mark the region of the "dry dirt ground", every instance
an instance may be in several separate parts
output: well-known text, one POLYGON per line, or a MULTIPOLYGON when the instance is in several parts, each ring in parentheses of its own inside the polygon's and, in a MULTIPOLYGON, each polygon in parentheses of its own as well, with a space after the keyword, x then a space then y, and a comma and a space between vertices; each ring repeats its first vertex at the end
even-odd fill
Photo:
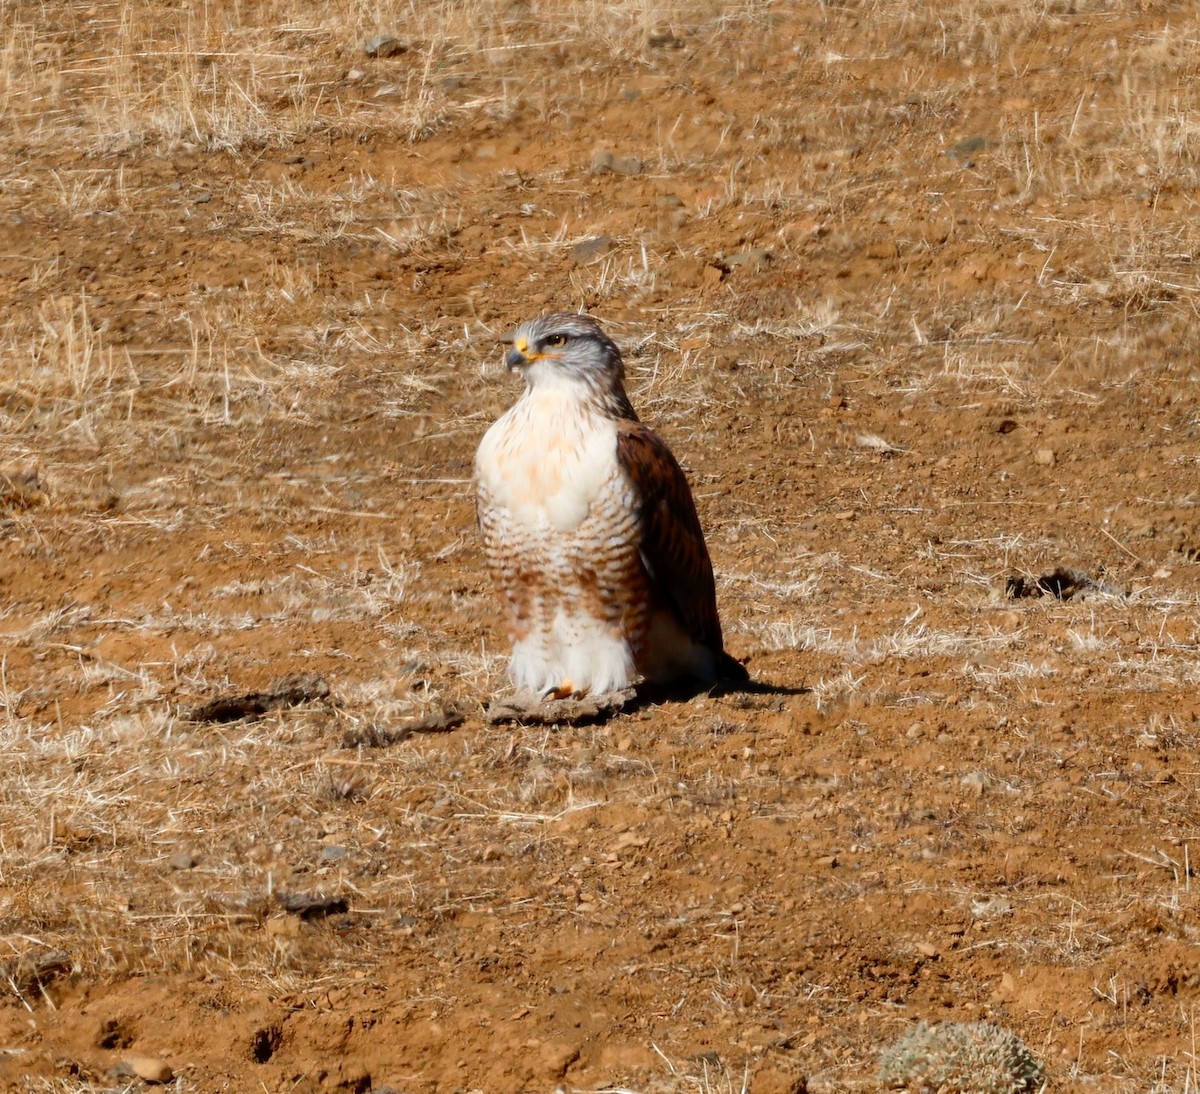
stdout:
POLYGON ((1200 15, 1192 4, 1063 0, 650 3, 562 0, 72 2, 1 1, 0 81, 0 1087, 70 1093, 126 1088, 135 1055, 166 1064, 179 1091, 854 1091, 875 1089, 879 1050, 919 1020, 992 1021, 1022 1037, 1056 1091, 1194 1092, 1200 952, 1190 857, 1197 840, 1200 649, 1200 280, 1200 15), (625 347, 634 402, 688 468, 714 557, 729 647, 762 686, 748 693, 658 700, 590 726, 486 725, 481 706, 504 689, 505 644, 473 524, 470 465, 481 432, 517 394, 495 339, 545 308, 587 308, 625 347), (259 691, 298 673, 323 678, 330 694, 229 722, 188 719, 207 700, 259 691), (1012 596, 1061 565, 1090 575, 1072 595, 1012 596), (363 45, 382 31, 399 42, 368 57, 363 45))

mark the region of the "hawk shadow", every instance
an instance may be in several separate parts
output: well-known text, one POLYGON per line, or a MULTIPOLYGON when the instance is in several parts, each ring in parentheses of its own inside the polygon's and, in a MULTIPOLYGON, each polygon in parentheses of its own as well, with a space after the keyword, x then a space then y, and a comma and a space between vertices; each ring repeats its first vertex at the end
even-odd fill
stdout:
POLYGON ((689 701, 703 695, 716 698, 742 694, 755 695, 796 696, 810 693, 812 689, 806 686, 795 686, 775 684, 767 681, 750 678, 742 680, 722 680, 714 684, 691 678, 664 684, 644 683, 633 689, 636 697, 634 709, 657 704, 689 701))
POLYGON ((531 693, 520 693, 491 702, 485 707, 484 718, 488 724, 510 723, 524 725, 588 726, 602 724, 622 715, 627 715, 648 707, 688 702, 702 695, 717 698, 736 695, 793 696, 811 693, 812 688, 782 685, 751 679, 708 683, 697 679, 687 678, 669 683, 644 683, 628 689, 578 698, 544 699, 531 693))

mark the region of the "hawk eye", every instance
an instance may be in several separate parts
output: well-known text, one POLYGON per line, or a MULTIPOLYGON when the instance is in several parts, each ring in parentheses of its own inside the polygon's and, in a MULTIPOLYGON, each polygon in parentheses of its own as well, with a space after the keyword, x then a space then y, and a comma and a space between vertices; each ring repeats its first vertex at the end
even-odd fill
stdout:
POLYGON ((546 337, 544 344, 549 347, 558 348, 564 346, 568 339, 567 335, 560 333, 556 333, 546 337))

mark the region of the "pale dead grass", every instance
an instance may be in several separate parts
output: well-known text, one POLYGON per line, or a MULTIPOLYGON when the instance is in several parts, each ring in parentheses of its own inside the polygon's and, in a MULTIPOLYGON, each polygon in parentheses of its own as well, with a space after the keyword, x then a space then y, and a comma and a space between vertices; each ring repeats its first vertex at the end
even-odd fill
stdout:
MULTIPOLYGON (((415 142, 462 117, 506 117, 512 110, 508 77, 529 57, 552 50, 586 68, 599 63, 636 63, 646 56, 649 33, 674 26, 717 36, 735 27, 765 24, 770 4, 749 0, 736 5, 689 3, 666 8, 639 2, 608 4, 576 0, 549 20, 515 14, 499 0, 451 0, 434 6, 393 1, 376 5, 344 2, 317 14, 307 4, 281 0, 241 11, 232 19, 207 8, 195 12, 145 0, 113 0, 99 8, 70 3, 52 27, 35 20, 13 19, 0 45, 0 112, 16 138, 42 147, 67 140, 96 149, 121 150, 147 145, 239 151, 254 146, 277 146, 314 131, 369 132, 380 123, 397 127, 415 142), (363 42, 378 33, 399 35, 407 48, 402 63, 375 60, 362 53, 363 42), (486 92, 464 97, 453 94, 457 74, 477 73, 480 63, 486 92)), ((544 101, 557 93, 543 84, 539 97, 544 101)))
MULTIPOLYGON (((230 512, 269 510, 307 565, 281 573, 269 564, 109 619, 80 604, 3 606, 0 642, 76 660, 18 683, 0 658, 0 752, 7 766, 0 816, 4 917, 37 933, 0 935, 11 952, 67 947, 86 972, 204 970, 277 991, 305 991, 346 974, 355 956, 318 931, 302 938, 268 932, 280 886, 353 891, 355 908, 436 915, 508 901, 484 865, 525 863, 547 848, 569 864, 544 906, 574 915, 596 864, 625 854, 612 832, 575 827, 602 809, 688 808, 699 832, 747 818, 791 819, 822 851, 880 847, 865 770, 838 784, 811 772, 786 776, 739 739, 738 763, 714 762, 707 746, 739 732, 749 738, 766 706, 700 707, 660 745, 642 722, 572 732, 477 730, 374 750, 340 748, 345 731, 390 726, 500 686, 505 655, 489 638, 470 648, 432 609, 448 601, 473 620, 493 611, 483 587, 449 590, 438 564, 466 556, 466 529, 435 558, 413 559, 389 546, 388 531, 301 529, 318 506, 395 521, 372 497, 402 469, 450 488, 426 505, 440 520, 467 491, 462 472, 393 462, 377 470, 286 471, 269 480, 270 501, 233 493, 254 475, 235 469, 257 432, 313 426, 348 375, 382 376, 378 413, 403 424, 438 411, 429 437, 478 432, 502 396, 491 379, 465 384, 472 400, 443 398, 482 357, 475 318, 414 324, 376 296, 328 294, 309 261, 277 260, 254 286, 208 286, 176 311, 172 342, 133 350, 115 345, 86 290, 58 292, 64 271, 48 257, 30 265, 43 302, 1 324, 3 460, 50 460, 60 510, 14 525, 23 550, 54 534, 119 545, 141 522, 165 538, 206 521, 216 542, 230 512), (236 688, 240 647, 252 660, 259 627, 297 623, 313 648, 331 644, 337 626, 378 639, 380 664, 350 666, 336 688, 340 706, 221 727, 194 727, 178 719, 178 702, 236 688), (73 509, 73 479, 169 433, 218 432, 232 447, 190 458, 236 487, 193 489, 183 468, 122 488, 134 511, 112 516, 73 509), (100 661, 83 655, 103 635, 144 638, 160 652, 100 661), (82 695, 97 701, 65 716, 34 705, 82 695), (198 855, 196 870, 170 873, 162 861, 179 848, 198 855), (259 333, 279 332, 284 349, 263 350, 259 333), (354 505, 320 490, 361 491, 354 505)), ((259 5, 235 22, 144 2, 64 7, 55 27, 15 18, 0 48, 0 110, 8 136, 28 149, 90 153, 225 149, 244 156, 318 132, 368 135, 390 127, 414 144, 462 122, 501 122, 523 108, 549 120, 585 101, 594 69, 639 73, 655 62, 644 42, 653 29, 726 43, 739 32, 758 50, 779 5, 570 3, 552 19, 512 18, 507 4, 259 5), (401 27, 413 47, 396 68, 361 58, 363 38, 401 27), (529 74, 530 57, 552 58, 573 76, 552 87, 529 74), (477 73, 481 86, 461 95, 443 81, 477 73)), ((1164 362, 1158 350, 1185 341, 1194 313, 1194 231, 1138 213, 1120 221, 1038 212, 1017 233, 1031 277, 1014 292, 988 285, 967 302, 884 280, 865 297, 806 282, 775 310, 759 314, 686 294, 659 302, 673 246, 629 233, 604 260, 571 273, 571 301, 645 309, 654 317, 622 328, 636 402, 698 469, 716 424, 774 385, 826 380, 841 358, 868 398, 891 392, 955 406, 1000 395, 1024 412, 1089 406, 1188 364, 1164 362), (1059 307, 1120 312, 1042 356, 1030 336, 1059 307), (743 372, 715 380, 698 332, 738 351, 743 372), (1106 262, 1083 268, 1071 255, 1081 233, 1106 236, 1106 262)), ((947 675, 898 697, 894 668, 952 662, 954 678, 979 691, 953 717, 1016 703, 1037 749, 1037 716, 1073 687, 1187 695, 1197 686, 1196 635, 1165 627, 1167 617, 1196 617, 1195 589, 1080 605, 980 603, 1011 563, 1051 557, 1058 540, 1025 535, 957 540, 916 555, 929 573, 950 567, 956 612, 858 622, 910 580, 875 560, 791 551, 792 517, 763 506, 733 529, 777 551, 722 580, 728 630, 751 649, 816 678, 799 712, 852 713, 866 736, 881 708, 941 704, 947 675), (830 623, 828 589, 854 588, 851 612, 830 623), (1016 628, 997 629, 1001 611, 1017 613, 1016 628)), ((1197 147, 1189 24, 1139 37, 1127 74, 1066 117, 1041 116, 987 135, 1000 143, 971 169, 1008 214, 1051 194, 1078 203, 1139 186, 1138 209, 1194 178, 1197 147)), ((309 246, 378 244, 394 260, 449 251, 476 194, 360 174, 331 192, 295 179, 239 183, 221 231, 309 246)), ((1075 18, 1045 4, 965 2, 935 9, 888 1, 847 9, 827 8, 828 27, 849 37, 820 62, 836 78, 907 43, 917 61, 1022 65, 1037 39, 1075 18)), ((741 216, 848 218, 905 174, 882 150, 871 154, 882 176, 849 186, 853 155, 823 148, 774 178, 731 169, 694 213, 705 236, 687 255, 709 259, 738 246, 741 216)), ((1007 911, 983 890, 955 890, 1014 956, 1083 968, 1112 954, 1121 893, 1045 899, 1056 929, 1038 935, 1022 917, 1037 898, 1015 890, 1007 911)), ((6 197, 40 191, 64 216, 127 219, 149 195, 123 167, 59 167, 43 182, 23 163, 0 180, 6 197)), ((771 104, 745 128, 719 118, 716 144, 702 155, 667 128, 649 136, 645 156, 655 172, 707 172, 730 152, 795 143, 806 121, 771 104)), ((973 794, 1033 794, 1002 757, 953 756, 935 784, 898 781, 899 792, 951 795, 934 840, 899 845, 904 853, 955 851, 954 823, 973 794)), ((540 211, 533 193, 525 229, 503 237, 514 259, 535 268, 596 232, 540 211)), ((666 1046, 660 1090, 741 1090, 745 1077, 676 1058, 666 1046)), ((865 97, 839 114, 843 143, 876 141, 888 102, 865 97)), ((1147 748, 1189 748, 1195 729, 1166 711, 1129 732, 1147 748)), ((1179 849, 1158 870, 1158 899, 1173 916, 1195 912, 1179 849)), ((958 137, 951 92, 927 76, 902 114, 945 117, 947 144, 958 137)), ((949 162, 927 188, 931 203, 958 188, 966 170, 949 162)), ((1191 1070, 1164 1063, 1153 1090, 1190 1090, 1191 1070)), ((1166 825, 1190 832, 1186 801, 1156 805, 1166 825)), ((803 434, 814 459, 832 448, 818 421, 803 434)), ((683 918, 714 935, 727 924, 691 910, 683 918)), ((834 1090, 856 1066, 842 1059, 823 1074, 834 1090)), ((1099 980, 1099 1001, 1116 1009, 1125 989, 1099 980)), ((730 983, 716 981, 714 1007, 732 1011, 730 983)), ((1115 1064, 1102 1080, 1143 1088, 1115 1064)), ((830 992, 828 1018, 855 1006, 830 992)))

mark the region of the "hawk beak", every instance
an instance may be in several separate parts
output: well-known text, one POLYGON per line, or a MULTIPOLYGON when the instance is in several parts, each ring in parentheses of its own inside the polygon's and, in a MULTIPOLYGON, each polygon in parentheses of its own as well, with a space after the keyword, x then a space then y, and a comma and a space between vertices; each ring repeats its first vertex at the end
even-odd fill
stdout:
POLYGON ((506 354, 505 361, 509 370, 515 370, 529 363, 532 359, 528 352, 529 348, 528 340, 524 337, 518 337, 513 340, 513 348, 506 354))

